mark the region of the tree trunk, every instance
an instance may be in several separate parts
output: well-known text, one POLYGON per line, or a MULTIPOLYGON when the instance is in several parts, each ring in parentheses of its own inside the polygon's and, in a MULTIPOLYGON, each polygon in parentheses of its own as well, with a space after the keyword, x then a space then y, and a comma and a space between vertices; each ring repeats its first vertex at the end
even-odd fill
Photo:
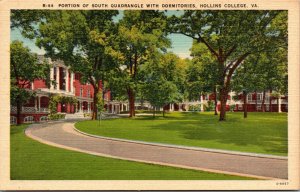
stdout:
POLYGON ((277 112, 280 112, 279 107, 279 97, 277 97, 277 112))
POLYGON ((271 93, 272 95, 272 91, 270 88, 269 94, 270 92, 269 99, 269 112, 272 112, 272 100, 271 93))
POLYGON ((244 118, 247 118, 247 95, 246 91, 243 91, 243 95, 244 109, 244 118))
POLYGON ((21 104, 20 99, 17 99, 16 103, 17 113, 17 125, 21 124, 22 123, 21 118, 22 106, 22 102, 21 104))
POLYGON ((217 89, 215 85, 214 90, 214 96, 215 96, 214 100, 215 106, 215 110, 213 111, 215 111, 214 115, 218 115, 218 110, 217 106, 218 108, 217 103, 218 103, 217 94, 217 89))
POLYGON ((133 88, 129 88, 127 92, 128 92, 129 104, 129 117, 135 117, 135 95, 132 89, 133 88))
POLYGON ((94 90, 93 103, 93 107, 92 120, 96 120, 97 118, 98 113, 97 110, 98 110, 97 107, 98 100, 97 95, 97 91, 98 90, 94 89, 95 91, 94 90))
POLYGON ((266 92, 264 89, 263 93, 262 104, 262 112, 265 112, 265 98, 266 92))
POLYGON ((227 97, 228 93, 225 88, 222 88, 220 92, 220 103, 221 107, 220 110, 220 114, 219 121, 225 121, 226 119, 226 109, 227 97))
POLYGON ((165 117, 165 111, 163 107, 163 117, 165 117))
POLYGON ((153 105, 153 118, 155 118, 155 107, 153 105))
POLYGON ((258 111, 257 108, 258 104, 257 99, 258 95, 257 97, 257 91, 255 91, 255 106, 256 110, 255 108, 256 112, 258 111))

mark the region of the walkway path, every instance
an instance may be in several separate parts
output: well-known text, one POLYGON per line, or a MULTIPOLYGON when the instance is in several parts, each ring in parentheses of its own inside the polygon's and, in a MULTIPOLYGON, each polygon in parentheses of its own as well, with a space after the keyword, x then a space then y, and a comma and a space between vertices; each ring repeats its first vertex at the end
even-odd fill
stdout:
POLYGON ((288 163, 286 159, 270 157, 259 157, 226 153, 204 151, 185 149, 156 145, 152 145, 114 140, 102 138, 97 138, 84 135, 75 131, 73 122, 50 122, 52 123, 34 124, 27 128, 25 132, 27 136, 46 144, 63 148, 87 153, 96 155, 116 158, 156 164, 207 171, 244 176, 257 177, 255 178, 269 179, 276 178, 287 179, 288 175, 287 166, 288 163))

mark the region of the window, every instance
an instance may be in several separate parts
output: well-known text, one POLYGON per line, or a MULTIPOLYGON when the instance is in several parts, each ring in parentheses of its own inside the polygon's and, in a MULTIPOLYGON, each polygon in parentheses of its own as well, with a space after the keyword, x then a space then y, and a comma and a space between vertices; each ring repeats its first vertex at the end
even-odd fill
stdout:
POLYGON ((40 119, 40 121, 47 121, 48 119, 48 117, 46 116, 41 116, 40 119))
POLYGON ((266 105, 266 111, 269 111, 270 110, 270 106, 268 105, 266 105))
POLYGON ((90 98, 90 90, 88 90, 87 95, 88 98, 90 98))
POLYGON ((250 101, 252 101, 252 94, 248 94, 247 96, 247 100, 250 101))
POLYGON ((257 105, 257 110, 261 110, 261 105, 257 105))
POLYGON ((262 93, 257 93, 257 101, 262 101, 263 96, 262 93))
POLYGON ((265 101, 268 102, 269 102, 270 98, 270 96, 268 95, 265 96, 265 101))
POLYGON ((84 96, 83 95, 83 88, 80 88, 80 97, 84 96))
POLYGON ((17 118, 14 116, 10 116, 10 124, 13 125, 17 124, 17 118))
POLYGON ((32 116, 26 116, 24 119, 24 123, 30 123, 34 122, 34 117, 32 116))
POLYGON ((238 105, 238 110, 243 110, 243 105, 241 104, 238 105))

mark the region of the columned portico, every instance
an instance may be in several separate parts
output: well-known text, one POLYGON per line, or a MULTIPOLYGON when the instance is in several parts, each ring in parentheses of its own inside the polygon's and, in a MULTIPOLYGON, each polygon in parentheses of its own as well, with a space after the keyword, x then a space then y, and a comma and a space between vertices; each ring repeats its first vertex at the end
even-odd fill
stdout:
POLYGON ((201 112, 205 111, 204 110, 204 96, 202 96, 200 107, 201 112))
POLYGON ((65 91, 69 92, 69 70, 67 69, 65 69, 66 73, 65 74, 65 82, 66 86, 65 87, 65 91))
POLYGON ((42 97, 38 96, 38 111, 40 111, 41 105, 41 98, 42 97))
POLYGON ((282 112, 281 107, 281 97, 279 97, 278 100, 278 112, 281 113, 282 112))
POLYGON ((91 104, 92 103, 88 102, 88 113, 92 112, 91 111, 91 104))
POLYGON ((50 86, 50 90, 53 90, 54 88, 52 81, 54 80, 54 67, 51 67, 50 70, 50 82, 51 80, 50 86))
POLYGON ((38 97, 36 98, 35 99, 35 111, 39 111, 38 110, 37 102, 39 97, 38 97))
POLYGON ((59 92, 60 88, 60 75, 59 70, 60 72, 59 67, 56 67, 56 84, 57 82, 56 86, 56 90, 58 90, 59 92))
POLYGON ((70 88, 70 92, 73 93, 74 93, 73 80, 74 82, 74 73, 71 73, 71 77, 70 88))

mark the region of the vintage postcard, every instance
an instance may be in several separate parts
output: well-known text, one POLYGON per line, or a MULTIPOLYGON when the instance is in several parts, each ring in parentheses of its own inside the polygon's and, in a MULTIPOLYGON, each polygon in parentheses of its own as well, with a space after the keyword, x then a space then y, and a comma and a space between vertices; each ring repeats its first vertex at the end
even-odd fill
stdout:
POLYGON ((299 0, 244 1, 240 0, 222 1, 201 1, 189 0, 185 1, 135 0, 129 1, 79 0, 51 0, 41 1, 1 0, 0 5, 0 35, 1 41, 0 92, 0 190, 295 190, 300 188, 299 177, 299 21, 299 0))

